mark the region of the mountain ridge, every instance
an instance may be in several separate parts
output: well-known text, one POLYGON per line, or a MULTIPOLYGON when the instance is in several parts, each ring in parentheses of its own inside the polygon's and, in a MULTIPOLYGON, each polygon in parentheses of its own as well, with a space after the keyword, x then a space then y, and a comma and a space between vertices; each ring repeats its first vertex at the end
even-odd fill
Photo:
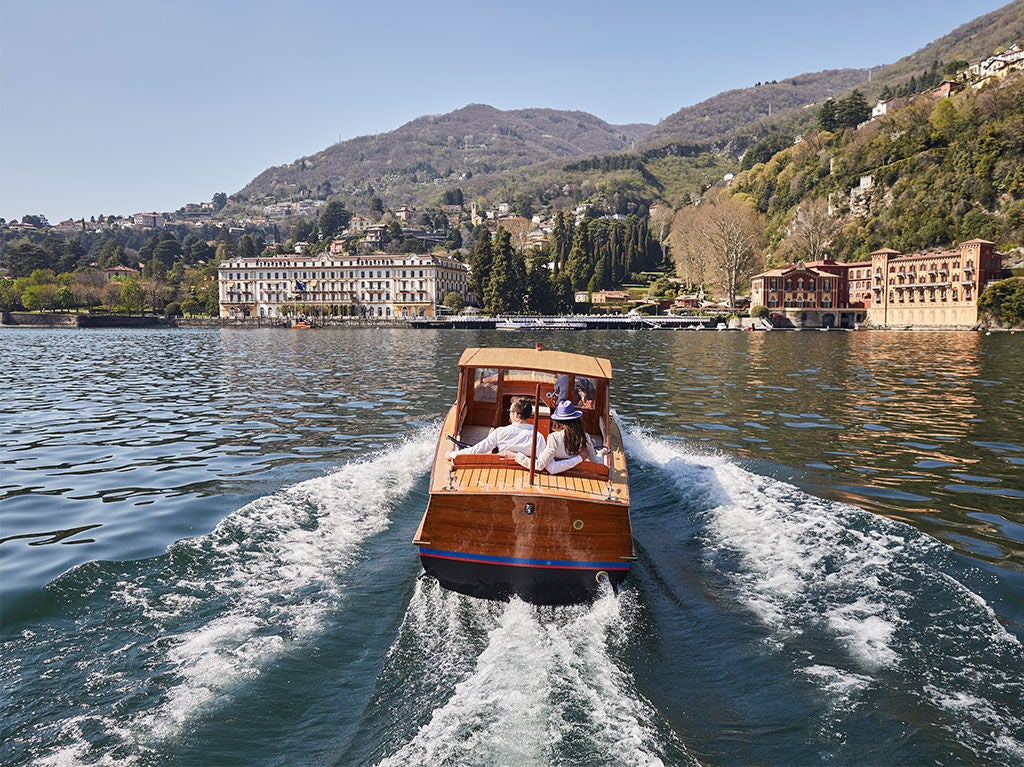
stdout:
POLYGON ((538 107, 505 111, 474 102, 446 114, 418 116, 392 131, 342 141, 290 163, 268 168, 231 197, 235 203, 254 205, 290 199, 339 197, 353 210, 367 209, 375 196, 391 208, 404 204, 435 207, 443 191, 461 187, 469 197, 529 198, 543 207, 560 198, 576 203, 588 187, 629 187, 631 197, 663 198, 674 206, 701 193, 721 170, 728 173, 747 149, 773 132, 795 136, 815 126, 819 103, 857 88, 870 99, 927 69, 931 63, 956 59, 979 60, 1024 36, 1024 0, 1017 1, 966 23, 928 45, 888 65, 866 69, 835 69, 800 74, 779 81, 726 91, 672 113, 655 125, 641 124, 614 125, 586 112, 538 107), (648 159, 676 154, 692 158, 669 169, 670 183, 652 183, 648 159), (593 171, 608 166, 619 172, 617 177, 602 177, 593 171), (580 175, 580 161, 590 159, 588 175, 580 175), (639 152, 639 161, 620 156, 639 152), (693 159, 704 152, 707 159, 693 159))

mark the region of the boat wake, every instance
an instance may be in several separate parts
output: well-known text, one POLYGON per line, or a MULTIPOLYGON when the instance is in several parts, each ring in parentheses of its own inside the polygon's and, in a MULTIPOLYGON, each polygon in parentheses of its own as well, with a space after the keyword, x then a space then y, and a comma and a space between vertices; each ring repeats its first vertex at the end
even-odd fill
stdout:
POLYGON ((768 650, 784 658, 794 674, 816 685, 825 698, 831 728, 842 732, 845 718, 861 706, 870 711, 886 710, 915 727, 936 728, 955 753, 999 762, 1024 760, 1024 723, 1019 702, 1024 699, 1024 652, 1018 639, 1004 629, 989 606, 958 579, 962 570, 947 546, 909 526, 844 504, 815 498, 786 483, 750 472, 724 457, 694 454, 677 444, 634 432, 627 434, 629 457, 668 477, 681 503, 691 510, 708 569, 724 580, 736 603, 764 628, 768 650))
POLYGON ((239 689, 285 655, 301 654, 346 597, 343 574, 360 560, 363 542, 388 528, 392 509, 422 477, 408 468, 427 465, 434 446, 425 431, 402 445, 250 503, 222 521, 210 535, 175 543, 164 557, 146 562, 113 563, 93 562, 70 571, 47 588, 53 602, 77 605, 74 613, 13 638, 11 656, 20 658, 20 666, 4 668, 21 710, 37 709, 23 718, 15 735, 34 765, 145 764, 200 720, 230 702, 239 689), (37 683, 52 691, 47 676, 63 676, 63 696, 35 702, 37 683))
MULTIPOLYGON (((639 695, 615 655, 632 633, 634 604, 628 593, 618 598, 609 590, 591 606, 535 607, 514 598, 510 603, 485 602, 441 589, 432 579, 421 579, 390 657, 382 694, 392 710, 400 687, 412 702, 407 710, 391 718, 416 728, 401 746, 378 762, 383 767, 416 764, 463 765, 540 764, 640 765, 695 764, 678 742, 658 727, 656 710, 639 695)), ((407 734, 397 731, 392 737, 403 738, 407 734)))

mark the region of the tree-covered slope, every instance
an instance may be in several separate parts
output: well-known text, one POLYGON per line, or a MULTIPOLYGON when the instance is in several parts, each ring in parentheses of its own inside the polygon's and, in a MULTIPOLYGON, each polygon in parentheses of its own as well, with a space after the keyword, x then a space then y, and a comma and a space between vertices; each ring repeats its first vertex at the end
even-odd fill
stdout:
POLYGON ((834 236, 830 253, 843 260, 856 260, 883 246, 911 253, 979 237, 995 241, 1000 248, 1018 247, 1024 240, 1024 72, 979 90, 968 88, 948 100, 920 95, 905 107, 854 129, 815 133, 736 177, 733 192, 748 197, 771 222, 773 249, 785 251, 786 235, 798 208, 810 205, 814 200, 827 200, 841 228, 834 236))

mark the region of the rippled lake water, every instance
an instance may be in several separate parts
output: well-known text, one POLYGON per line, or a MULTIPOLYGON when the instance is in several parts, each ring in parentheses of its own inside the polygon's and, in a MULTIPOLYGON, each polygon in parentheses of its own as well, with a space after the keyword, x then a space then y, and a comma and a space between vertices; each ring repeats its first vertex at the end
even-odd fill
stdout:
POLYGON ((1 332, 0 601, 3 704, 0 761, 6 764, 965 764, 1024 762, 1024 414, 1024 335, 957 333, 607 331, 509 334, 496 331, 320 330, 17 331, 1 332), (421 581, 412 536, 426 500, 427 468, 439 419, 455 395, 456 361, 466 345, 534 345, 596 353, 613 360, 616 408, 628 438, 638 562, 623 592, 586 607, 546 608, 474 601, 421 581))

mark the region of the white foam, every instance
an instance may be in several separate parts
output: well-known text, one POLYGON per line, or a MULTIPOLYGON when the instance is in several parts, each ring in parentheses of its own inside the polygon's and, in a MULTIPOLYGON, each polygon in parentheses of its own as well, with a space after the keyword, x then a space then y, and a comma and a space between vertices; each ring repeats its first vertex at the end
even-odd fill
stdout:
POLYGON ((680 492, 705 515, 709 546, 717 553, 737 558, 741 566, 734 574, 740 599, 780 638, 821 626, 822 620, 860 670, 870 671, 900 663, 892 639, 903 620, 887 587, 881 585, 877 574, 887 571, 906 545, 902 536, 891 533, 891 522, 874 518, 859 509, 814 498, 787 484, 749 472, 721 457, 687 455, 679 448, 646 437, 631 438, 631 453, 668 471, 680 492), (863 532, 849 526, 852 519, 869 520, 874 529, 863 532), (695 491, 695 481, 704 487, 695 491))
MULTIPOLYGON (((254 675, 273 658, 319 630, 326 612, 336 609, 341 597, 338 574, 356 560, 360 543, 389 526, 389 514, 397 498, 406 495, 421 472, 409 472, 409 466, 427 467, 432 449, 431 440, 422 437, 365 461, 349 464, 334 473, 296 485, 270 497, 259 499, 222 521, 210 536, 178 545, 200 556, 212 551, 221 557, 220 571, 211 576, 217 600, 226 600, 229 607, 202 624, 165 638, 167 659, 178 681, 168 691, 168 702, 145 717, 145 728, 161 738, 172 737, 191 716, 254 675)), ((171 591, 171 598, 161 597, 152 611, 166 618, 185 618, 195 608, 196 597, 171 591)))
POLYGON ((631 688, 628 676, 617 667, 608 652, 623 621, 621 600, 609 594, 590 606, 574 608, 536 608, 515 599, 496 613, 494 603, 480 602, 442 591, 436 584, 420 582, 402 630, 419 636, 442 635, 455 641, 454 658, 446 657, 445 644, 429 641, 427 650, 442 653, 430 659, 459 677, 453 680, 451 694, 409 742, 379 763, 381 767, 430 763, 470 765, 559 763, 559 751, 568 747, 601 754, 612 763, 661 765, 660 746, 653 726, 654 710, 631 688), (441 612, 464 617, 467 610, 475 612, 479 627, 485 632, 485 646, 469 664, 461 653, 473 640, 451 635, 452 621, 418 623, 424 615, 441 612))
POLYGON ((667 444, 642 434, 626 433, 629 456, 660 468, 675 482, 678 495, 702 523, 708 553, 734 585, 737 599, 770 630, 774 646, 782 648, 805 632, 832 638, 831 665, 818 663, 794 670, 817 682, 833 701, 845 703, 869 687, 896 687, 898 694, 915 697, 952 715, 950 723, 936 723, 950 731, 955 741, 979 754, 1020 758, 1024 750, 1017 736, 1024 728, 1018 704, 1024 697, 1024 677, 1006 670, 1024 668, 1021 643, 1001 626, 986 601, 932 563, 941 562, 948 547, 909 526, 844 504, 815 498, 786 483, 749 472, 724 457, 688 454, 679 444, 667 444))
MULTIPOLYGON (((145 632, 158 638, 140 647, 147 666, 136 671, 152 675, 146 682, 160 702, 126 720, 122 716, 100 710, 86 718, 71 717, 58 724, 61 734, 40 758, 40 764, 114 764, 109 751, 98 751, 81 732, 86 721, 90 730, 102 729, 118 747, 117 764, 134 764, 157 743, 178 736, 191 721, 230 699, 238 686, 259 675, 274 659, 297 648, 322 629, 324 616, 337 609, 344 596, 340 575, 358 559, 363 541, 389 527, 391 510, 428 468, 435 438, 423 429, 405 444, 344 466, 329 475, 306 481, 251 503, 224 519, 210 535, 174 544, 170 558, 200 562, 201 574, 185 579, 172 572, 140 575, 140 582, 121 582, 112 591, 112 597, 152 622, 145 632), (154 577, 169 581, 155 586, 154 577)), ((98 681, 109 690, 123 674, 110 671, 98 681)))

